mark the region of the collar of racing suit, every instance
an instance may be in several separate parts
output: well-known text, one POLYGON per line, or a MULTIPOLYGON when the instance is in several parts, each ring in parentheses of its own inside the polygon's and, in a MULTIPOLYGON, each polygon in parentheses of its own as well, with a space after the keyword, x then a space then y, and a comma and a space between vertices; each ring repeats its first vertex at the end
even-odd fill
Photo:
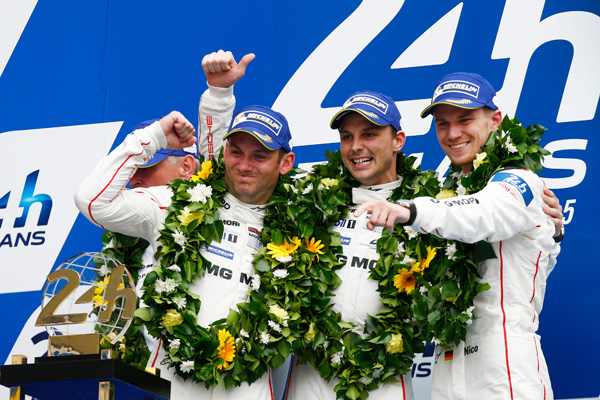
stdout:
POLYGON ((352 189, 352 195, 353 203, 359 205, 375 199, 378 200, 388 200, 391 196, 394 189, 396 188, 402 183, 403 177, 397 176, 398 180, 383 184, 370 186, 363 186, 357 187, 352 189))
POLYGON ((228 191, 223 200, 223 211, 219 210, 220 212, 224 212, 228 217, 237 221, 254 225, 262 225, 264 216, 265 216, 267 209, 267 205, 254 205, 243 202, 238 199, 230 193, 228 191))

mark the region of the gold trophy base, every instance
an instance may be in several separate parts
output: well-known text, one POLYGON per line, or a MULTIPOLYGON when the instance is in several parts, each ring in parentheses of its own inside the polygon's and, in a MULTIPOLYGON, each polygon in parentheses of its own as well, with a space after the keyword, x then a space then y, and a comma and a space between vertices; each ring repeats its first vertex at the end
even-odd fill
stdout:
POLYGON ((48 346, 48 356, 62 356, 79 355, 96 354, 100 353, 100 345, 101 335, 97 333, 91 333, 93 334, 60 335, 50 336, 48 346))

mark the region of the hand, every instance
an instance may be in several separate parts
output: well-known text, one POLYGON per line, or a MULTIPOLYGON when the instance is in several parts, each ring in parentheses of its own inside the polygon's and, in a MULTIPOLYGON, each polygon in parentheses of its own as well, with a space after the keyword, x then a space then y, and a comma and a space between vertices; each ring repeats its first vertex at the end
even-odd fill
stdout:
POLYGON ((225 52, 220 50, 204 56, 202 62, 202 66, 209 85, 219 87, 229 87, 234 85, 239 79, 245 75, 246 66, 256 57, 253 53, 248 54, 243 57, 238 65, 230 51, 225 52))
POLYGON ((372 200, 363 204, 355 211, 354 216, 357 217, 366 211, 372 211, 371 219, 367 223, 367 228, 373 230, 375 226, 385 226, 390 234, 393 232, 394 224, 399 223, 404 223, 408 221, 410 217, 410 210, 398 204, 381 200, 372 200))
POLYGON ((167 140, 167 148, 172 149, 181 149, 193 145, 197 140, 194 127, 179 111, 173 111, 166 116, 160 119, 159 123, 164 133, 167 140))
POLYGON ((542 195, 542 199, 546 205, 543 207, 543 211, 554 224, 555 226, 555 232, 554 236, 558 236, 562 233, 563 221, 562 207, 560 204, 558 199, 552 191, 546 187, 544 187, 544 191, 542 195))

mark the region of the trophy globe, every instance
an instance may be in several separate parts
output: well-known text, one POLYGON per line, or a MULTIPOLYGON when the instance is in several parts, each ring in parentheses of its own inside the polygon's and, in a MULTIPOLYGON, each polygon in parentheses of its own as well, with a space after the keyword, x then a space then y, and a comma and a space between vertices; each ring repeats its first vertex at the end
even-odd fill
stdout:
POLYGON ((23 399, 27 396, 36 399, 145 399, 168 400, 170 396, 170 382, 159 377, 157 368, 146 371, 140 370, 141 365, 127 363, 124 357, 125 349, 118 358, 113 358, 113 351, 125 348, 125 334, 132 320, 137 303, 133 279, 124 264, 105 254, 96 252, 86 252, 70 258, 48 275, 43 291, 42 307, 35 326, 45 326, 49 332, 47 356, 36 357, 34 364, 27 364, 27 356, 18 354, 12 356, 12 365, 2 365, 0 369, 0 385, 10 387, 10 399, 23 399), (118 346, 112 346, 122 339, 118 346))
POLYGON ((102 253, 94 252, 86 252, 73 257, 64 262, 48 276, 43 292, 42 310, 36 324, 45 326, 50 336, 71 335, 79 335, 99 333, 107 340, 114 344, 123 336, 131 323, 137 300, 135 293, 134 282, 129 272, 122 263, 102 253))

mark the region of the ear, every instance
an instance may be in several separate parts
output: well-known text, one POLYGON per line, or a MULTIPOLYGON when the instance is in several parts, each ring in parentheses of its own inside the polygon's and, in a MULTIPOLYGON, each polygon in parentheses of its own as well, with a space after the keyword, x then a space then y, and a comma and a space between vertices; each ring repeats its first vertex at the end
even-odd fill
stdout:
POLYGON ((495 110, 492 115, 491 118, 491 123, 492 125, 490 131, 494 131, 498 130, 500 123, 501 125, 502 119, 502 114, 500 110, 495 110))
POLYGON ((393 148, 393 152, 396 153, 400 151, 403 147, 405 143, 406 139, 406 137, 405 133, 401 130, 397 131, 393 140, 394 141, 393 148))
POLYGON ((189 180, 194 173, 195 172, 196 160, 192 155, 186 155, 180 163, 180 164, 182 179, 187 180, 189 180))
POLYGON ((281 175, 285 175, 287 173, 292 169, 295 159, 295 154, 292 152, 290 152, 285 154, 282 158, 280 163, 279 164, 279 172, 281 175))

